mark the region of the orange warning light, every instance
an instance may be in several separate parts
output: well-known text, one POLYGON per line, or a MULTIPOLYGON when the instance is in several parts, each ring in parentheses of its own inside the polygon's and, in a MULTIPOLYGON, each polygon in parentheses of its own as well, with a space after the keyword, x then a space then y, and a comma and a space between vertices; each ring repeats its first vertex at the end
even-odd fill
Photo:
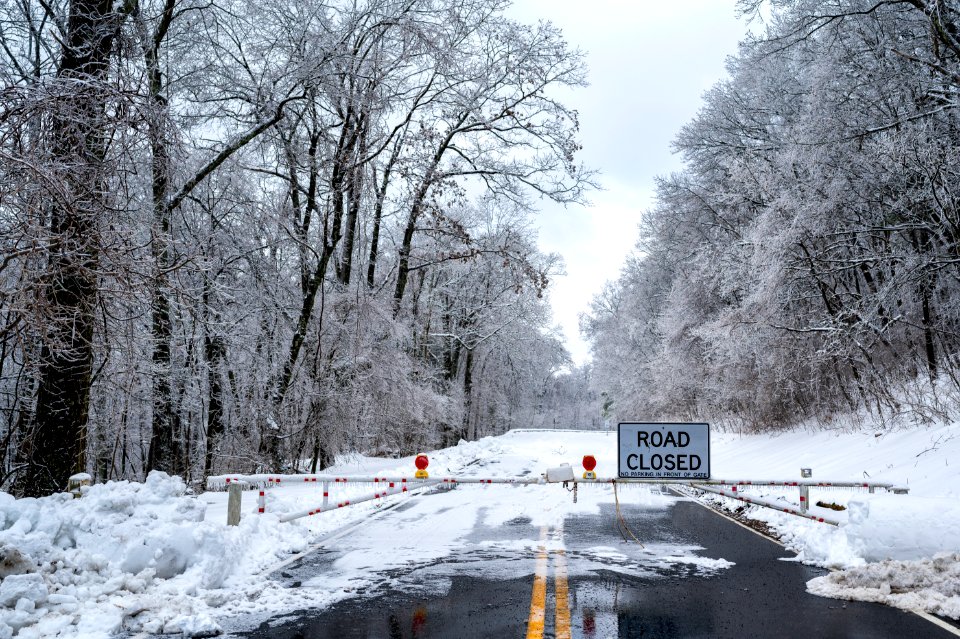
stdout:
POLYGON ((582 460, 582 464, 585 469, 582 479, 595 480, 597 476, 593 469, 596 467, 597 461, 593 455, 585 455, 582 460))
POLYGON ((429 463, 428 457, 424 454, 418 454, 415 459, 415 466, 420 470, 424 470, 428 467, 429 463))
POLYGON ((429 464, 428 457, 424 454, 418 454, 415 459, 415 463, 417 470, 414 476, 418 479, 425 479, 429 477, 429 475, 426 469, 429 464))

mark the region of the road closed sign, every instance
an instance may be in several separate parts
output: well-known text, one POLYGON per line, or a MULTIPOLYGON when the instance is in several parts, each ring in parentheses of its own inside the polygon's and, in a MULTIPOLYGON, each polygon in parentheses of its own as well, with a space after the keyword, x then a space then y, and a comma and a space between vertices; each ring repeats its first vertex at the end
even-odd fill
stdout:
POLYGON ((675 479, 708 479, 710 475, 709 425, 705 423, 620 423, 618 427, 618 477, 624 478, 675 479))

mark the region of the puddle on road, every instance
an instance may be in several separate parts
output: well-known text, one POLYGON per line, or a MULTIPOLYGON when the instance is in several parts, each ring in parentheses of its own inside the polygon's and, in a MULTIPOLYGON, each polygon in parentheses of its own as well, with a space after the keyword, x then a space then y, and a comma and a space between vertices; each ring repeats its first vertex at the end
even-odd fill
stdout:
POLYGON ((600 577, 597 581, 590 581, 574 585, 570 592, 571 623, 573 631, 586 638, 596 638, 617 637, 622 606, 629 605, 638 595, 638 590, 626 588, 620 580, 604 580, 600 577))
POLYGON ((577 583, 571 586, 570 597, 572 636, 587 639, 604 639, 612 637, 676 637, 685 636, 704 637, 713 636, 715 629, 710 615, 696 616, 687 611, 679 612, 659 605, 657 597, 651 596, 649 584, 638 583, 623 579, 623 575, 613 574, 607 576, 599 575, 594 579, 577 583))

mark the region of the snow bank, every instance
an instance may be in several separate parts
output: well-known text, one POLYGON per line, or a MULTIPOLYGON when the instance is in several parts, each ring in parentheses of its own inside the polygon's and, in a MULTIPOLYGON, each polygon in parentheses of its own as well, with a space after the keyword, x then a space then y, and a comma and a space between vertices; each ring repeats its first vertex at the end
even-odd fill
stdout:
POLYGON ((868 498, 859 498, 848 501, 848 523, 842 531, 866 561, 901 560, 913 560, 932 557, 942 552, 960 552, 960 505, 953 499, 892 495, 878 495, 868 498))
POLYGON ((797 553, 800 561, 833 569, 855 567, 867 562, 891 560, 917 560, 943 553, 960 552, 960 506, 952 499, 878 494, 867 496, 855 496, 845 500, 847 521, 838 528, 815 523, 775 511, 759 508, 752 510, 750 516, 771 526, 785 544, 797 553))
POLYGON ((888 560, 829 574, 812 580, 807 585, 808 591, 817 595, 841 599, 877 602, 912 611, 922 611, 958 619, 960 615, 960 554, 953 553, 916 561, 902 561, 888 560))
POLYGON ((0 492, 0 549, 6 574, 0 584, 0 638, 17 632, 17 637, 107 637, 122 630, 179 633, 184 636, 213 636, 220 629, 207 613, 207 602, 190 596, 223 588, 232 575, 250 576, 258 567, 304 545, 302 531, 295 526, 282 526, 273 518, 245 518, 238 528, 203 522, 205 506, 185 493, 183 480, 154 471, 144 483, 116 482, 91 486, 80 500, 65 493, 39 499, 17 499, 0 492))
POLYGON ((849 504, 849 523, 833 535, 844 539, 856 555, 871 563, 850 567, 810 581, 807 585, 808 591, 826 597, 883 603, 903 609, 943 615, 956 619, 960 617, 960 508, 954 500, 914 497, 878 496, 873 498, 851 500, 849 504))

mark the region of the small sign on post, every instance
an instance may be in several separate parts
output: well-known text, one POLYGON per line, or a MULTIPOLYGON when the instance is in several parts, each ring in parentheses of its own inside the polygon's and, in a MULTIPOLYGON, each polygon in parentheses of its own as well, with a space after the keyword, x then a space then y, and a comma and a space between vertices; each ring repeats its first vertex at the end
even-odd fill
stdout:
POLYGON ((709 425, 705 423, 619 423, 618 428, 618 477, 624 478, 675 479, 710 479, 709 425))
POLYGON ((71 493, 76 498, 81 498, 84 491, 84 487, 89 487, 91 483, 91 475, 87 473, 78 473, 69 477, 68 480, 67 492, 71 493))

